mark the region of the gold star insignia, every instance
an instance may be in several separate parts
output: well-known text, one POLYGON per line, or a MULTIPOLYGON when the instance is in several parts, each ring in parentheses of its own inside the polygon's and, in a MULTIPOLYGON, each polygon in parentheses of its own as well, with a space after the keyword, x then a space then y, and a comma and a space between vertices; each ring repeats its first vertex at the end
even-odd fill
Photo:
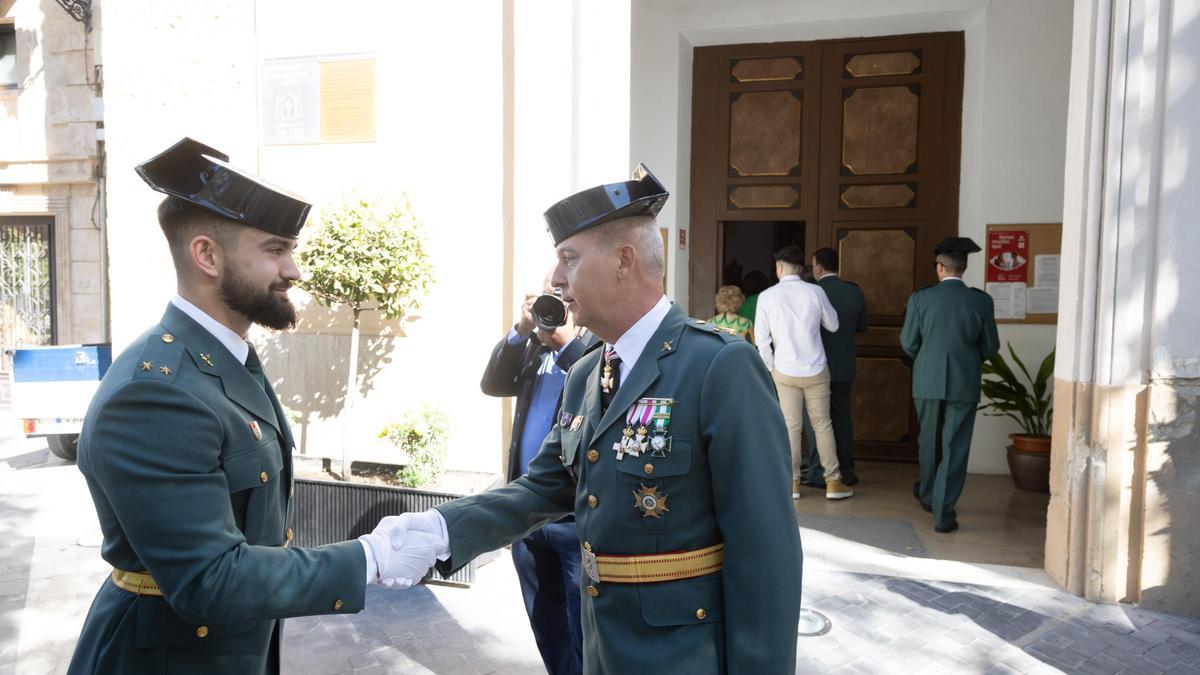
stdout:
POLYGON ((633 491, 635 499, 635 506, 642 514, 644 518, 662 518, 662 514, 669 511, 667 504, 667 493, 659 494, 657 486, 646 486, 641 483, 641 489, 633 491))
POLYGON ((152 364, 149 360, 141 363, 141 370, 145 372, 146 371, 150 371, 152 368, 152 364))
POLYGON ((211 359, 210 355, 202 353, 200 355, 201 360, 209 367, 213 367, 213 363, 211 359))
POLYGON ((171 371, 170 367, 165 366, 161 366, 159 370, 164 375, 170 375, 171 371))
POLYGON ((672 341, 665 341, 662 347, 662 351, 669 351, 673 349, 673 345, 672 341))

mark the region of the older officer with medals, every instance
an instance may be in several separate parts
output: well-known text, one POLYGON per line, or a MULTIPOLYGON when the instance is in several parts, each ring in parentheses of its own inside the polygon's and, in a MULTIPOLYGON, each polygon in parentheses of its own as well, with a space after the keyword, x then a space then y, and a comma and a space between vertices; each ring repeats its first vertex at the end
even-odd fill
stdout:
POLYGON ((585 673, 794 673, 800 598, 802 553, 789 489, 790 459, 787 432, 770 377, 753 346, 702 321, 689 318, 663 295, 663 247, 655 218, 669 194, 641 165, 632 180, 594 187, 562 200, 545 212, 559 260, 553 279, 577 320, 604 341, 574 364, 566 379, 558 418, 525 476, 502 488, 455 501, 426 512, 392 517, 382 523, 398 534, 404 527, 441 536, 439 571, 447 575, 482 554, 574 511, 583 550, 582 605, 585 673))
POLYGON ((253 322, 275 330, 291 327, 296 317, 286 290, 299 276, 291 255, 310 205, 227 164, 227 156, 187 138, 136 169, 152 188, 168 195, 157 213, 176 267, 178 291, 160 321, 132 343, 112 364, 86 414, 77 457, 97 510, 104 539, 101 556, 114 567, 96 595, 76 647, 68 673, 278 673, 282 617, 359 612, 367 583, 406 587, 419 580, 435 557, 432 538, 417 532, 387 536, 381 532, 317 549, 292 548, 292 436, 277 398, 245 333, 253 322))

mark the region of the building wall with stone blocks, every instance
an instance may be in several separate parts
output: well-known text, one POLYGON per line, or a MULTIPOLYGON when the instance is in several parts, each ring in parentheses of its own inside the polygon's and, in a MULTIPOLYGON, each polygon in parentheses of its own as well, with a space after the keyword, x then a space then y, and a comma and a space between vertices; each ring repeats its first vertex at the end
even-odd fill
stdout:
POLYGON ((16 85, 0 89, 0 223, 21 223, 23 219, 53 218, 55 310, 58 344, 97 342, 106 339, 103 305, 105 276, 101 267, 101 187, 103 108, 99 67, 100 4, 94 4, 91 32, 55 3, 36 0, 0 0, 0 24, 11 24, 16 38, 16 85))

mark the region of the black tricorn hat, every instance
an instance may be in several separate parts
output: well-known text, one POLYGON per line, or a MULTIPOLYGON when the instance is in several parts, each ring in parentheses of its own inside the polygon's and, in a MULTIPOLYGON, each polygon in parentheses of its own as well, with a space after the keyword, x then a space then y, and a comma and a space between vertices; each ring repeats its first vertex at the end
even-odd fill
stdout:
POLYGON ((186 137, 166 150, 136 167, 136 172, 154 190, 185 200, 236 222, 288 238, 296 238, 305 223, 311 206, 290 193, 228 163, 228 155, 186 137))
POLYGON ((935 247, 934 252, 936 254, 949 253, 968 254, 981 251, 981 249, 972 239, 965 237, 947 237, 935 247))
POLYGON ((629 181, 601 185, 578 192, 554 204, 544 214, 555 245, 582 231, 606 222, 637 215, 656 216, 669 197, 669 193, 644 164, 639 164, 629 181))

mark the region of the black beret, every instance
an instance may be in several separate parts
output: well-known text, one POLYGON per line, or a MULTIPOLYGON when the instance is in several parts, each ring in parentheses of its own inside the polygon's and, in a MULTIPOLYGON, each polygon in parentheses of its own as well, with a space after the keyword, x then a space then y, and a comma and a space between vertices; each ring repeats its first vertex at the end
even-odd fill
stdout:
POLYGON ((972 239, 965 237, 947 237, 935 247, 934 252, 936 254, 949 253, 968 254, 981 251, 981 249, 972 239))
POLYGON ((640 215, 656 216, 669 197, 669 193, 644 164, 639 164, 633 173, 631 180, 598 186, 578 192, 554 204, 544 214, 555 245, 582 231, 613 220, 640 215))
POLYGON ((304 225, 311 206, 294 195, 228 163, 229 156, 189 138, 184 138, 166 150, 136 167, 136 172, 152 189, 190 202, 236 222, 288 238, 296 238, 304 225))

